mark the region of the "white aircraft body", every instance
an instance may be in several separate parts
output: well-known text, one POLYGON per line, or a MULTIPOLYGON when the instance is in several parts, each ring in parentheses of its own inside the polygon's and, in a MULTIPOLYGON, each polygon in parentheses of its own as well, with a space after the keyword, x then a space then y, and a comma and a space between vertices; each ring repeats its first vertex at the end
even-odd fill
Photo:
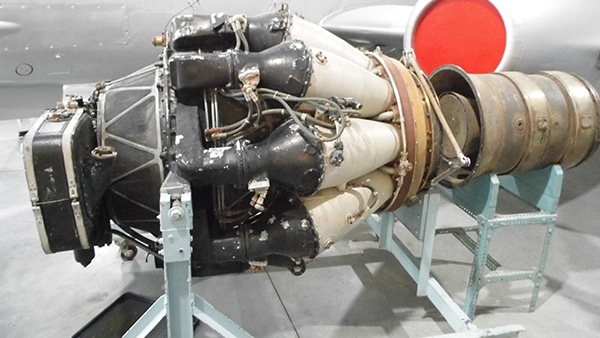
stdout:
MULTIPOLYGON (((279 9, 283 3, 270 0, 247 1, 241 0, 227 1, 226 5, 222 1, 98 0, 93 2, 52 0, 48 1, 17 1, 11 0, 0 3, 0 118, 5 119, 38 116, 45 107, 53 107, 63 94, 90 93, 89 85, 83 86, 83 91, 73 84, 93 84, 99 81, 118 78, 157 61, 160 50, 152 45, 153 36, 160 35, 171 18, 179 14, 208 14, 225 11, 229 13, 244 13, 251 16, 279 9)), ((415 1, 411 0, 398 1, 388 0, 367 1, 359 0, 325 1, 286 1, 292 11, 300 13, 309 21, 329 23, 330 29, 363 46, 388 45, 390 49, 401 50, 404 25, 415 1)))

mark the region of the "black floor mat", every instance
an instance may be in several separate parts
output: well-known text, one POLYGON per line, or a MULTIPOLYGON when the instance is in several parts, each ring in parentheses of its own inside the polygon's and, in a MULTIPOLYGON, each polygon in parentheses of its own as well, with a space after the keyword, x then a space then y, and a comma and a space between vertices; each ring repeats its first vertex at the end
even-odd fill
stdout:
MULTIPOLYGON (((154 302, 152 299, 144 297, 129 292, 122 295, 100 313, 80 330, 73 335, 73 338, 120 338, 146 311, 154 302)), ((167 327, 166 318, 163 318, 147 337, 158 338, 167 337, 167 327)), ((196 321, 194 326, 198 325, 196 321)))

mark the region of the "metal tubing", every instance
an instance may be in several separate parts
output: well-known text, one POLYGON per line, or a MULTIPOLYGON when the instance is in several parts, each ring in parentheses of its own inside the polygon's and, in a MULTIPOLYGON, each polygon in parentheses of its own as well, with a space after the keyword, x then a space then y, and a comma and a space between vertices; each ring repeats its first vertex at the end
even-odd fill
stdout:
POLYGON ((252 224, 239 226, 235 235, 217 239, 213 239, 210 245, 212 249, 210 253, 199 259, 201 263, 217 263, 238 261, 242 262, 255 261, 268 261, 272 265, 272 256, 278 256, 289 257, 295 259, 303 257, 314 257, 318 252, 319 245, 318 238, 311 216, 297 196, 283 189, 271 189, 264 202, 265 210, 253 219, 252 224))
POLYGON ((333 97, 347 97, 363 106, 358 110, 363 118, 373 117, 389 109, 392 101, 392 90, 389 82, 379 77, 372 72, 348 60, 344 57, 323 49, 308 47, 306 43, 299 40, 295 40, 280 44, 258 53, 247 53, 239 51, 231 51, 219 53, 206 53, 186 52, 173 54, 169 59, 171 78, 178 102, 188 105, 200 105, 200 90, 212 88, 241 88, 239 76, 244 70, 254 68, 259 72, 259 87, 280 91, 291 95, 328 98, 333 97))
MULTIPOLYGON (((247 24, 244 34, 248 41, 250 52, 259 52, 277 45, 286 41, 301 40, 312 47, 326 50, 342 56, 351 62, 364 69, 370 69, 374 66, 369 58, 359 50, 337 36, 319 26, 285 10, 268 13, 246 18, 247 24)), ((195 51, 201 48, 204 53, 233 48, 236 42, 235 34, 228 21, 233 17, 222 13, 217 14, 177 16, 171 23, 169 44, 175 51, 195 51)))
POLYGON ((232 51, 217 53, 202 53, 190 52, 174 53, 168 60, 171 78, 178 102, 188 105, 200 105, 200 90, 214 88, 241 88, 239 76, 244 70, 254 68, 260 72, 260 86, 280 91, 297 96, 303 96, 309 84, 312 68, 310 50, 303 41, 291 41, 274 46, 259 53, 248 53, 240 51, 232 51))

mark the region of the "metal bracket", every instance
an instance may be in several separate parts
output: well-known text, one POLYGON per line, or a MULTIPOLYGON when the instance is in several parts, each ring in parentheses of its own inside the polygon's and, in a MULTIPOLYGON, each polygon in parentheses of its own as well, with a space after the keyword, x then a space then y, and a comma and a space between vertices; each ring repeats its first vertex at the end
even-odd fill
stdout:
POLYGON ((193 227, 193 217, 191 193, 189 184, 171 172, 167 177, 161 188, 159 217, 161 226, 163 248, 161 252, 164 258, 165 293, 139 318, 123 337, 146 337, 163 317, 167 316, 167 329, 168 337, 193 337, 193 316, 205 323, 225 337, 252 337, 249 334, 203 299, 191 291, 191 231, 193 227))
MULTIPOLYGON (((445 178, 447 177, 458 170, 458 169, 462 168, 462 162, 457 158, 450 160, 444 158, 448 165, 448 169, 445 170, 432 179, 430 184, 435 185, 440 182, 445 178)), ((468 158, 466 159, 470 161, 468 158)))
MULTIPOLYGON (((441 125, 444 132, 450 141, 453 149, 456 155, 456 158, 449 161, 450 169, 457 169, 463 167, 468 167, 470 164, 470 159, 464 155, 442 112, 437 98, 432 91, 427 80, 425 78, 421 69, 416 60, 414 50, 408 49, 403 52, 403 56, 402 58, 407 68, 412 69, 421 85, 441 125)), ((448 175, 453 172, 451 171, 443 173, 433 180, 439 182, 445 177, 441 175, 448 175)))

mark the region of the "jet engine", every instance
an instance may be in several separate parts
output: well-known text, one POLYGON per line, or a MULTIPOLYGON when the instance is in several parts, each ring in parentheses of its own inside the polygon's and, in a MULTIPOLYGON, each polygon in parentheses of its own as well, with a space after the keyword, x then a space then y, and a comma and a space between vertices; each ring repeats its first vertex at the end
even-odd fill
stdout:
POLYGON ((305 271, 305 263, 328 248, 373 213, 396 209, 415 200, 417 194, 440 182, 451 187, 463 185, 480 175, 530 171, 557 163, 570 168, 587 159, 597 147, 600 105, 594 88, 577 75, 555 72, 470 75, 456 67, 444 66, 427 79, 409 50, 399 61, 376 51, 360 51, 321 28, 283 10, 254 17, 221 14, 180 16, 172 20, 165 33, 153 41, 163 49, 157 63, 120 79, 99 83, 88 101, 74 96, 66 105, 46 110, 27 135, 24 144, 24 158, 31 199, 43 248, 46 253, 71 250, 84 266, 94 257, 94 247, 110 243, 111 234, 118 233, 160 259, 161 237, 158 220, 160 187, 169 171, 190 182, 194 215, 192 269, 195 276, 228 272, 267 265, 284 266, 297 275, 305 271))

